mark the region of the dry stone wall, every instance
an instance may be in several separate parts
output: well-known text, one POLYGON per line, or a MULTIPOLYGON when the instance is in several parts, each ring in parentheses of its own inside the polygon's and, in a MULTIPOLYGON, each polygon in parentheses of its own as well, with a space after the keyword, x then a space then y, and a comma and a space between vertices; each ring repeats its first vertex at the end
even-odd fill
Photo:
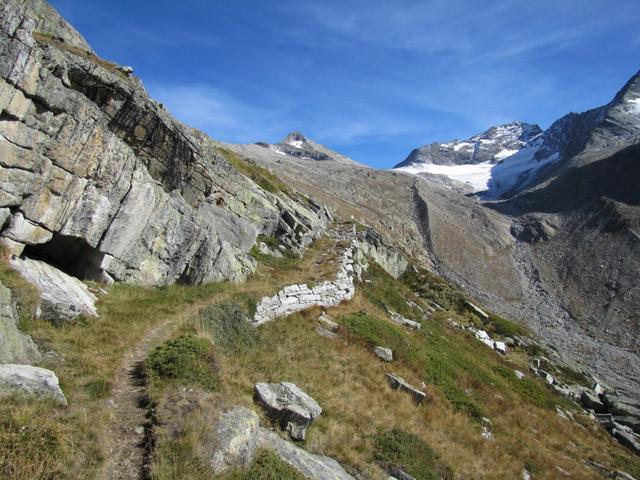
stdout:
POLYGON ((357 261, 359 245, 354 233, 348 233, 349 244, 342 254, 336 278, 332 281, 325 281, 314 286, 303 284, 295 284, 287 286, 271 297, 264 297, 257 306, 255 315, 252 321, 253 325, 259 325, 279 317, 286 316, 315 306, 328 307, 334 306, 345 300, 350 300, 355 295, 355 279, 359 278, 362 272, 366 267, 357 261))

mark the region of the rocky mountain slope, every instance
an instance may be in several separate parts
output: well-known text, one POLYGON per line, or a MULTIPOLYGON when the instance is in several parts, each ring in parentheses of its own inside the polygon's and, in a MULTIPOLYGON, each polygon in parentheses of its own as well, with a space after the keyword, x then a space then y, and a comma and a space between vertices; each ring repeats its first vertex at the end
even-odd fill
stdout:
POLYGON ((365 167, 295 131, 277 144, 226 145, 180 123, 148 95, 130 69, 104 60, 43 0, 6 0, 0 7, 0 277, 0 474, 12 478, 212 478, 310 478, 558 478, 631 478, 624 470, 639 475, 640 425, 638 331, 640 234, 636 118, 637 76, 607 107, 560 124, 555 135, 525 124, 510 124, 449 147, 424 150, 432 165, 442 167, 494 166, 507 149, 555 148, 559 160, 540 176, 531 176, 504 200, 486 203, 457 182, 365 167))
MULTIPOLYGON (((272 149, 250 145, 228 147, 256 160, 289 183, 331 205, 339 211, 383 232, 409 252, 460 285, 498 311, 533 326, 544 339, 568 357, 630 392, 640 392, 636 373, 640 366, 634 332, 639 332, 636 313, 638 264, 637 241, 634 228, 638 220, 637 202, 633 199, 634 149, 610 159, 621 146, 637 140, 635 106, 637 77, 632 78, 610 104, 593 112, 567 118, 582 117, 581 127, 574 130, 560 127, 568 122, 562 119, 542 135, 532 126, 533 139, 527 144, 520 140, 520 152, 488 167, 497 170, 518 158, 527 156, 526 166, 518 169, 522 181, 540 180, 540 187, 508 201, 486 203, 468 195, 469 190, 459 183, 442 181, 440 177, 422 173, 416 176, 364 168, 325 158, 322 162, 300 162, 298 157, 274 153, 272 149), (545 170, 538 169, 549 158, 559 160, 544 183, 545 170), (582 139, 582 155, 576 155, 578 139, 582 139), (531 168, 540 173, 539 177, 527 172, 531 168)), ((474 168, 478 165, 429 165, 436 168, 474 168)), ((428 157, 429 161, 452 163, 455 157, 428 157)))
POLYGON ((149 98, 140 82, 129 71, 99 59, 64 20, 51 21, 51 7, 40 1, 20 2, 13 0, 2 3, 0 82, 2 117, 0 121, 1 168, 0 173, 1 242, 12 254, 45 260, 82 278, 97 279, 108 278, 159 285, 181 282, 194 283, 227 279, 241 280, 254 270, 256 264, 248 254, 258 234, 289 237, 289 243, 304 247, 324 229, 328 219, 321 207, 296 194, 284 195, 275 188, 262 188, 232 167, 225 156, 207 136, 174 120, 160 105, 149 98))

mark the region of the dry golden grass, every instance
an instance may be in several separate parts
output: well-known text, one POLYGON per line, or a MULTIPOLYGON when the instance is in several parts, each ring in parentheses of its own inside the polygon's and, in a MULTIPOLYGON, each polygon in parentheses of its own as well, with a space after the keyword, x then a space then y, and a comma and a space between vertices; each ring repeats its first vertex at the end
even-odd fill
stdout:
MULTIPOLYGON (((258 344, 234 352, 216 351, 220 384, 218 393, 204 395, 207 404, 184 415, 172 411, 190 400, 174 384, 158 394, 159 414, 168 421, 158 428, 158 440, 154 470, 159 478, 202 478, 208 472, 200 457, 202 438, 217 412, 239 404, 262 412, 253 402, 253 385, 257 382, 294 381, 320 403, 325 412, 311 427, 305 447, 314 452, 327 454, 368 478, 386 478, 373 459, 374 435, 394 427, 417 435, 432 447, 460 479, 491 479, 518 478, 525 465, 534 471, 537 479, 559 478, 558 466, 571 473, 574 478, 597 479, 600 474, 583 463, 585 459, 639 475, 640 462, 604 432, 558 397, 557 403, 573 411, 583 427, 558 417, 541 384, 531 391, 541 399, 528 398, 513 380, 499 375, 514 368, 526 370, 527 357, 519 352, 505 360, 463 333, 448 329, 440 316, 426 322, 425 329, 433 331, 433 337, 388 324, 402 339, 407 351, 396 350, 398 360, 389 365, 376 359, 365 339, 342 327, 339 340, 322 337, 315 332, 320 309, 313 309, 268 323, 258 328, 258 344), (493 424, 494 442, 483 440, 479 423, 452 403, 447 388, 453 386, 478 405, 493 424), (424 380, 432 400, 417 407, 407 395, 389 389, 385 377, 391 370, 418 387, 424 380), (451 375, 438 384, 430 383, 435 361, 450 362, 451 375)), ((4 403, 0 421, 0 435, 14 440, 0 472, 13 472, 12 478, 46 478, 46 469, 67 478, 92 478, 102 459, 98 433, 110 418, 104 402, 109 395, 109 383, 125 352, 132 348, 149 328, 169 318, 178 325, 175 335, 190 333, 208 337, 195 316, 200 307, 234 297, 257 299, 288 283, 314 281, 315 276, 332 276, 334 265, 316 265, 324 251, 333 249, 331 241, 323 238, 310 248, 308 256, 284 270, 267 271, 262 265, 256 275, 244 284, 150 289, 115 285, 99 302, 100 317, 60 327, 32 319, 26 326, 42 346, 57 353, 44 364, 58 373, 71 405, 66 409, 19 399, 4 403), (52 437, 44 453, 36 439, 52 437), (38 434, 20 438, 18 427, 38 434)), ((327 311, 339 323, 345 316, 362 310, 384 321, 386 313, 363 294, 362 283, 355 298, 327 311)), ((390 280, 389 289, 404 289, 390 280)))

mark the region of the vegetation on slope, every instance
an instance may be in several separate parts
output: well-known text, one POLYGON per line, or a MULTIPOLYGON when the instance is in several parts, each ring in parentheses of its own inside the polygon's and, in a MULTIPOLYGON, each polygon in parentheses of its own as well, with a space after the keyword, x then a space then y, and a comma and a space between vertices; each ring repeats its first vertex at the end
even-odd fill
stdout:
MULTIPOLYGON (((313 309, 248 330, 239 320, 250 311, 252 302, 290 282, 316 281, 318 268, 332 270, 320 263, 331 246, 326 238, 311 248, 306 257, 281 270, 261 265, 256 275, 243 285, 176 286, 157 289, 115 285, 99 300, 100 317, 58 327, 33 318, 24 324, 43 348, 54 352, 43 365, 57 372, 70 403, 68 408, 21 398, 5 400, 0 415, 0 474, 7 478, 28 479, 66 477, 92 478, 104 457, 99 434, 110 420, 106 400, 111 396, 111 381, 124 356, 149 329, 167 321, 176 322, 174 334, 147 358, 152 400, 160 423, 156 427, 151 469, 154 479, 199 479, 211 476, 202 450, 208 443, 207 430, 223 410, 239 405, 257 410, 265 427, 271 423, 253 401, 253 385, 257 382, 293 381, 313 397, 325 410, 310 428, 303 448, 334 457, 350 470, 369 478, 385 478, 383 471, 393 464, 420 478, 449 475, 453 478, 518 478, 525 466, 539 478, 557 478, 557 465, 577 478, 598 478, 600 474, 585 464, 585 459, 640 475, 640 462, 570 404, 565 403, 537 378, 516 379, 513 369, 527 370, 528 355, 523 351, 513 351, 504 359, 465 332, 451 329, 447 320, 471 321, 445 286, 437 287, 442 303, 451 298, 448 309, 423 319, 420 308, 427 311, 429 290, 413 281, 395 280, 373 264, 364 282, 358 284, 355 298, 326 312, 340 324, 338 340, 316 334, 318 309, 313 309), (430 400, 417 407, 408 395, 389 389, 384 375, 392 371, 418 387, 424 381, 430 400), (390 322, 387 308, 422 322, 422 331, 412 331, 390 322), (394 363, 380 362, 371 351, 376 344, 394 349, 394 363), (491 419, 494 441, 484 440, 478 419, 483 416, 491 419), (556 405, 572 412, 578 423, 569 422, 555 414, 556 405)), ((227 478, 297 478, 274 458, 262 453, 247 472, 232 472, 227 478)))

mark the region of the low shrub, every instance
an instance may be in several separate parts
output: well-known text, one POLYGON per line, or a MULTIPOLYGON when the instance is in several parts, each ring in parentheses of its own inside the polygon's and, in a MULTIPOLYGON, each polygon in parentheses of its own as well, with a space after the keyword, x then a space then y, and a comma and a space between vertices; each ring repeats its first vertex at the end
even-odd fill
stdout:
POLYGON ((145 364, 146 373, 152 384, 162 383, 167 381, 172 382, 195 384, 211 391, 216 390, 218 386, 217 368, 215 362, 211 343, 207 340, 185 335, 169 341, 153 350, 150 354, 145 364))
POLYGON ((417 436, 398 429, 393 429, 374 435, 375 451, 375 459, 387 472, 392 473, 394 468, 399 469, 420 480, 446 480, 454 478, 450 468, 442 462, 439 455, 423 440, 417 436))
POLYGON ((240 303, 233 301, 228 301, 208 306, 200 311, 200 320, 204 330, 210 334, 215 345, 227 351, 238 351, 256 344, 258 333, 256 328, 251 325, 247 317, 247 311, 240 303))

